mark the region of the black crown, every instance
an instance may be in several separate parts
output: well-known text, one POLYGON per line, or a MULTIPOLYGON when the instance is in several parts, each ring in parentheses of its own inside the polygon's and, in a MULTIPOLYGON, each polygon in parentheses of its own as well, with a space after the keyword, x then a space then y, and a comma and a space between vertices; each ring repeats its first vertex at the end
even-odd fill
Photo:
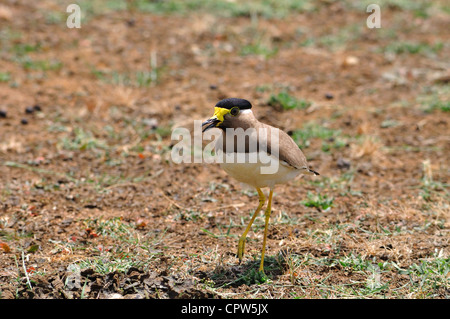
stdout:
POLYGON ((229 109, 236 106, 240 108, 239 109, 243 110, 246 109, 251 109, 252 107, 251 103, 248 101, 244 99, 236 98, 228 98, 220 101, 215 105, 217 107, 229 109))

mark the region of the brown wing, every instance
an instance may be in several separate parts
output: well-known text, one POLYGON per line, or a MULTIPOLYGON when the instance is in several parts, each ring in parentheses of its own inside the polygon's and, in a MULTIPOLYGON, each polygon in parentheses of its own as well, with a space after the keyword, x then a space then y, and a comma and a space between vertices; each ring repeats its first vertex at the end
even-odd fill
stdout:
MULTIPOLYGON (((304 170, 308 173, 311 173, 315 175, 319 175, 319 173, 310 169, 305 156, 301 150, 292 138, 288 134, 281 130, 273 127, 266 124, 261 123, 262 125, 270 130, 278 130, 279 144, 279 152, 278 157, 282 164, 287 163, 285 164, 297 169, 304 170)), ((274 145, 269 136, 268 148, 273 156, 275 155, 273 149, 274 145)))
MULTIPOLYGON (((282 164, 285 164, 297 169, 305 170, 305 173, 311 173, 318 176, 320 174, 310 169, 309 169, 307 161, 302 151, 291 137, 283 131, 267 124, 259 122, 251 113, 246 115, 242 115, 236 118, 226 118, 222 126, 224 129, 224 135, 226 136, 225 128, 240 128, 244 130, 251 128, 258 129, 263 128, 267 129, 267 135, 261 134, 257 134, 259 140, 256 140, 257 150, 261 150, 261 147, 269 153, 279 158, 282 164), (278 154, 276 154, 275 141, 271 142, 271 132, 273 129, 275 133, 278 133, 278 139, 279 143, 278 150, 278 154)), ((237 147, 238 143, 234 142, 234 152, 249 152, 249 142, 256 142, 252 140, 257 135, 253 135, 245 139, 245 147, 238 149, 237 147)), ((224 152, 227 150, 226 145, 227 138, 224 139, 220 144, 224 152)))
POLYGON ((298 169, 303 169, 308 168, 308 164, 305 156, 301 150, 291 137, 283 131, 281 129, 279 133, 280 145, 280 150, 279 159, 294 167, 298 169))

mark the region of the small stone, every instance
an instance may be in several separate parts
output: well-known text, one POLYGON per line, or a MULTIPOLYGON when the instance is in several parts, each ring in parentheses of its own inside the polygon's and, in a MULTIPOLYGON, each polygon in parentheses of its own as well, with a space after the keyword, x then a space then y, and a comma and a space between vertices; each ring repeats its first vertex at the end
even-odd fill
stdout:
POLYGON ((0 110, 0 118, 6 118, 7 116, 7 112, 4 110, 0 110))
POLYGON ((219 87, 217 85, 213 84, 212 84, 208 87, 212 90, 215 90, 219 87))
POLYGON ((113 293, 109 294, 106 294, 105 297, 107 299, 124 299, 124 298, 121 294, 117 293, 113 293))
POLYGON ((339 158, 337 161, 337 167, 340 169, 349 169, 351 165, 350 161, 346 159, 342 158, 339 158))
POLYGON ((325 96, 326 99, 330 100, 334 98, 334 95, 330 93, 326 93, 325 96))
POLYGON ((27 125, 28 124, 28 120, 24 118, 22 119, 21 120, 21 124, 23 125, 27 125))
POLYGON ((31 105, 29 108, 28 106, 25 110, 25 113, 28 114, 32 114, 34 111, 34 109, 31 105))
POLYGON ((33 106, 34 111, 38 111, 38 112, 42 111, 42 110, 41 106, 36 104, 36 105, 33 106))
POLYGON ((137 294, 127 294, 123 296, 123 299, 143 299, 146 297, 140 294, 136 293, 137 294))
POLYGON ((353 56, 347 56, 342 63, 344 67, 350 66, 354 66, 359 64, 359 59, 357 57, 353 56))
POLYGON ((143 121, 144 124, 152 129, 157 129, 159 124, 157 119, 155 118, 147 118, 143 119, 143 121))

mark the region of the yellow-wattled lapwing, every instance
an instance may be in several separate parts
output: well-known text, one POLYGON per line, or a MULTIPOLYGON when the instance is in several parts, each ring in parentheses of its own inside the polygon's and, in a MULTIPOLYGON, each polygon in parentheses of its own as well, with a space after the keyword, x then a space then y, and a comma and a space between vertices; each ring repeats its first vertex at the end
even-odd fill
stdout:
POLYGON ((273 191, 276 184, 283 184, 303 173, 304 174, 320 175, 309 168, 306 158, 298 146, 290 136, 281 130, 258 121, 251 110, 252 106, 250 102, 244 99, 234 98, 229 98, 219 101, 215 106, 214 115, 202 124, 203 132, 213 128, 218 128, 222 130, 222 134, 216 141, 215 150, 221 167, 230 175, 239 181, 255 187, 259 195, 259 204, 244 232, 239 240, 237 256, 240 262, 243 257, 246 237, 256 217, 261 210, 266 200, 261 188, 267 187, 270 189, 267 207, 265 211, 265 225, 260 267, 259 271, 264 272, 264 259, 269 220, 270 219, 273 191))

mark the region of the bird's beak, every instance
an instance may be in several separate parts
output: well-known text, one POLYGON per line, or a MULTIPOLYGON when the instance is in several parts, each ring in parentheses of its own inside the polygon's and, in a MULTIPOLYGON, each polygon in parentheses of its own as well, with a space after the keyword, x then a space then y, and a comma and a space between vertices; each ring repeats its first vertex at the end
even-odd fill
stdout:
POLYGON ((223 123, 225 115, 231 111, 228 109, 223 108, 215 107, 215 111, 213 116, 209 119, 202 123, 202 127, 204 127, 202 131, 203 132, 204 132, 209 129, 216 127, 223 123))
POLYGON ((221 123, 217 118, 212 117, 212 118, 209 119, 202 123, 203 130, 201 131, 203 132, 207 131, 207 130, 215 127, 221 123))

